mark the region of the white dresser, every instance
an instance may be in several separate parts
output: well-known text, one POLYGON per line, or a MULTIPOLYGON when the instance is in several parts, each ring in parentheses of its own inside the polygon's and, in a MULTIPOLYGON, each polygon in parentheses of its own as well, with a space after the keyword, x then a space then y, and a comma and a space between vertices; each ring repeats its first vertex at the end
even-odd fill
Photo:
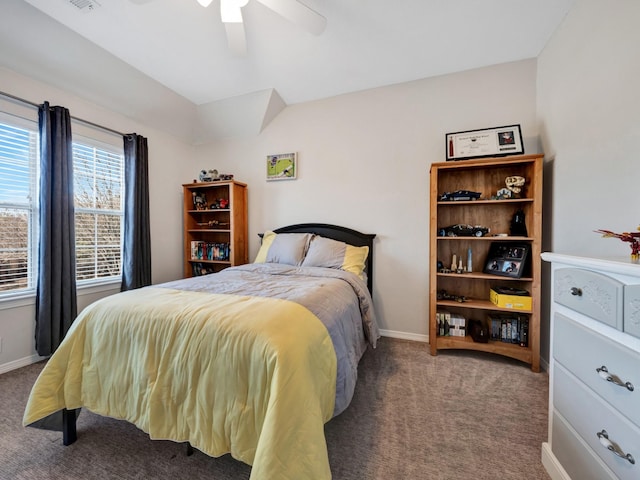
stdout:
POLYGON ((618 479, 627 480, 640 480, 640 266, 629 261, 578 257, 551 253, 542 253, 542 259, 552 263, 551 292, 551 325, 549 431, 548 442, 542 444, 542 462, 552 479, 593 480, 618 479))

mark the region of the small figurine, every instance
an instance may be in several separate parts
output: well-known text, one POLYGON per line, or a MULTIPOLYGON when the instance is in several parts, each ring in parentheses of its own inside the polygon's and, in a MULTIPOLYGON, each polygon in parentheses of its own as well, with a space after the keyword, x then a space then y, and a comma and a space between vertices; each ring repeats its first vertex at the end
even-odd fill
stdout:
POLYGON ((497 191, 495 198, 499 200, 504 199, 520 198, 520 194, 525 183, 525 178, 520 176, 510 176, 505 179, 506 188, 502 188, 497 191))
POLYGON ((199 176, 199 181, 202 182, 210 182, 215 181, 219 179, 218 173, 217 169, 205 170, 204 169, 200 171, 199 176))
POLYGON ((520 176, 510 176, 505 179, 505 183, 507 187, 513 194, 513 198, 519 198, 523 187, 525 183, 525 178, 520 176))
POLYGON ((223 198, 219 198, 214 201, 214 202, 210 204, 209 208, 212 209, 224 209, 229 208, 229 200, 223 198))
POLYGON ((638 226, 636 232, 630 232, 616 233, 612 231, 600 229, 595 231, 597 233, 601 233, 603 237, 608 238, 617 238, 624 242, 629 242, 631 249, 631 260, 636 264, 640 259, 640 226, 638 226))

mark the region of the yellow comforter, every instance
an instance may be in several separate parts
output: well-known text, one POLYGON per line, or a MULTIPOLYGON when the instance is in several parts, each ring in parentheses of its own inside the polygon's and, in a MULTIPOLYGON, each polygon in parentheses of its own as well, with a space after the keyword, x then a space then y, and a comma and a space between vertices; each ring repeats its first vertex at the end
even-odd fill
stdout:
POLYGON ((26 426, 63 408, 71 409, 84 407, 96 413, 129 421, 148 433, 151 438, 188 442, 213 457, 230 452, 233 457, 253 466, 251 479, 309 479, 318 480, 331 478, 323 425, 333 414, 336 380, 336 356, 326 328, 313 314, 299 304, 279 299, 212 294, 151 287, 107 297, 91 305, 80 314, 60 347, 47 363, 31 392, 23 421, 26 426))

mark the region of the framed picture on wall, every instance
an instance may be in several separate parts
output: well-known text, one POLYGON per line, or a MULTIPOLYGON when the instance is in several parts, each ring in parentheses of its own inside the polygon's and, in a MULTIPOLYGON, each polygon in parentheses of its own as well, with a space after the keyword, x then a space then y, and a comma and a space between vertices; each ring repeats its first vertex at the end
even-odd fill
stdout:
POLYGON ((291 180, 297 178, 297 153, 284 153, 282 154, 267 155, 266 160, 266 177, 267 181, 284 180, 291 180))

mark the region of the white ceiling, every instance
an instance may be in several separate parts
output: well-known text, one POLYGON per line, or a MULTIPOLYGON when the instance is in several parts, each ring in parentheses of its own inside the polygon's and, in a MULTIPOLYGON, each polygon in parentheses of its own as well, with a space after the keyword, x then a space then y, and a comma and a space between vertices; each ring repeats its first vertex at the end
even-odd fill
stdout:
POLYGON ((70 0, 1 0, 0 7, 0 65, 56 85, 56 77, 68 89, 91 98, 98 98, 91 85, 99 86, 101 98, 112 96, 125 106, 130 102, 122 97, 123 85, 136 86, 145 92, 169 90, 191 103, 196 109, 236 97, 275 91, 284 103, 289 105, 371 88, 507 62, 536 57, 576 0, 300 0, 327 18, 327 29, 317 37, 284 19, 257 1, 251 0, 243 10, 248 52, 247 57, 235 57, 228 49, 217 0, 205 9, 194 0, 154 0, 140 5, 128 0, 95 0, 101 5, 88 13, 72 5, 70 0), (87 72, 75 76, 63 71, 65 63, 70 68, 94 67, 94 78, 87 72), (33 39, 44 25, 50 33, 44 41, 33 39), (156 86, 143 88, 143 84, 154 81, 156 86), (65 55, 60 52, 60 45, 65 45, 65 55))

